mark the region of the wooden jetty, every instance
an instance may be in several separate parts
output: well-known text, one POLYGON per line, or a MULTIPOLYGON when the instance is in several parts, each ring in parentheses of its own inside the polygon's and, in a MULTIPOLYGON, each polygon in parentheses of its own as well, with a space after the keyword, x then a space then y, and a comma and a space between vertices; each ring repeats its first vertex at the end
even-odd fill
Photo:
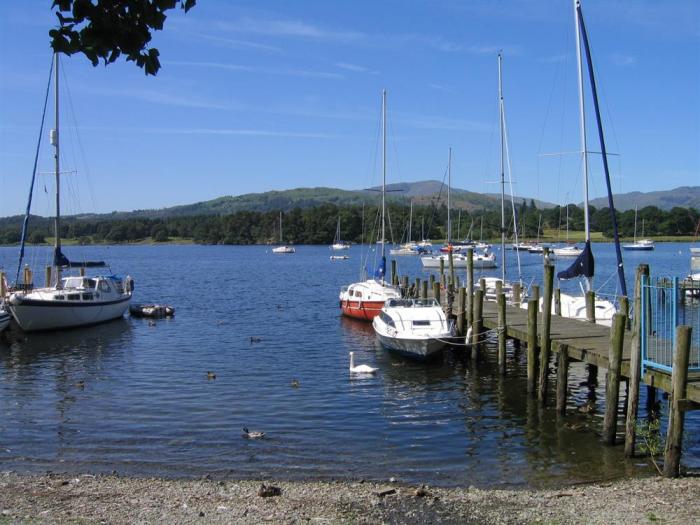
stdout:
POLYGON ((495 331, 498 337, 498 352, 499 374, 506 375, 506 339, 512 339, 516 347, 527 344, 527 392, 546 405, 551 353, 556 356, 556 410, 560 415, 566 412, 568 369, 571 360, 588 364, 594 375, 599 367, 607 369, 603 442, 609 445, 616 444, 620 381, 625 380, 627 389, 624 447, 626 456, 634 457, 640 383, 648 385, 648 402, 656 402, 657 388, 669 394, 669 414, 664 463, 664 476, 679 476, 683 425, 686 411, 700 408, 700 372, 688 372, 692 330, 700 327, 676 326, 672 373, 654 367, 646 367, 642 375, 642 343, 641 330, 643 277, 649 275, 649 265, 641 265, 637 268, 632 316, 627 296, 619 298, 620 312, 614 315, 611 328, 595 323, 595 295, 589 291, 586 300, 588 322, 560 316, 559 291, 553 289, 553 267, 546 263, 544 267, 543 307, 539 308, 540 288, 536 287, 526 308, 521 307, 519 287, 514 287, 513 304, 507 304, 500 281, 496 287, 496 301, 485 301, 486 286, 483 278, 477 287, 473 277, 472 250, 468 250, 467 283, 460 288, 451 263, 447 274, 442 262, 438 279, 431 273, 429 282, 418 279, 409 287, 409 277, 398 278, 396 264, 392 260, 392 283, 401 286, 404 294, 424 297, 430 294, 441 302, 449 315, 456 319, 457 336, 466 336, 468 326, 471 330, 470 351, 466 354, 476 359, 484 350, 485 331, 495 331))

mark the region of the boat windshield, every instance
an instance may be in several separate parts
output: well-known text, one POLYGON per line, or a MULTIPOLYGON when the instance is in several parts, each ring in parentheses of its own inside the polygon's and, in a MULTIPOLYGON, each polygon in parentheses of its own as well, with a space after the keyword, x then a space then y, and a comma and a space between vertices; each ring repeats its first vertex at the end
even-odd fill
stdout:
POLYGON ((434 307, 439 306, 438 302, 433 298, 427 298, 423 299, 388 299, 385 306, 392 307, 413 308, 430 307, 434 307))

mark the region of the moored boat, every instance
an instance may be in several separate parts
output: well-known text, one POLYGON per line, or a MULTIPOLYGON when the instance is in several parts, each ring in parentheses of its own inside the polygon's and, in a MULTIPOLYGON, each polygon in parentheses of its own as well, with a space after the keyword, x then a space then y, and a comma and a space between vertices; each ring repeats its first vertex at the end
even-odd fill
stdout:
POLYGON ((373 321, 373 326, 376 335, 381 344, 388 349, 413 358, 427 359, 441 352, 448 343, 453 334, 453 326, 448 321, 442 308, 434 298, 428 299, 391 299, 386 302, 379 314, 373 321))
POLYGON ((3 309, 1 305, 0 307, 0 332, 2 332, 9 324, 11 318, 10 314, 3 309))
POLYGON ((130 316, 137 317, 143 317, 158 318, 171 317, 175 315, 175 310, 171 305, 148 304, 134 304, 129 307, 130 316))

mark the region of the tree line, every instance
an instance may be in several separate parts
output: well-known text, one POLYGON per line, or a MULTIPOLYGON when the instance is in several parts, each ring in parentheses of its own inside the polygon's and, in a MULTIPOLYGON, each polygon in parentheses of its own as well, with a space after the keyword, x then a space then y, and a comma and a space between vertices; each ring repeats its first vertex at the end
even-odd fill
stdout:
MULTIPOLYGON (((84 244, 99 243, 124 243, 144 241, 165 242, 182 239, 204 244, 238 244, 242 245, 275 243, 314 244, 330 244, 334 239, 339 218, 342 240, 355 243, 372 242, 378 238, 379 224, 379 211, 376 205, 366 206, 326 204, 309 208, 295 208, 289 211, 242 211, 226 215, 206 215, 165 218, 110 218, 106 216, 90 218, 62 217, 61 238, 84 244), (280 212, 282 216, 282 232, 280 238, 280 212)), ((584 209, 573 205, 538 210, 533 201, 523 201, 515 207, 520 238, 536 238, 545 229, 558 230, 563 240, 567 228, 572 231, 584 230, 584 209)), ((641 236, 643 223, 645 236, 696 235, 700 219, 700 213, 697 209, 676 207, 666 212, 652 205, 638 210, 637 237, 641 236)), ((453 240, 469 237, 489 239, 500 237, 500 211, 461 211, 452 209, 451 214, 453 240)), ((445 239, 447 235, 447 210, 445 205, 414 206, 411 224, 411 240, 430 239, 445 239)), ((387 239, 397 243, 407 241, 410 208, 407 202, 393 202, 388 205, 387 239)), ((53 219, 31 216, 26 241, 36 244, 44 243, 53 233, 53 219)), ((590 207, 591 230, 601 232, 605 238, 612 238, 612 224, 609 209, 590 207)), ((0 219, 0 244, 17 244, 21 236, 21 217, 0 219)), ((634 210, 617 213, 620 235, 630 237, 634 234, 635 223, 634 210)), ((506 230, 509 237, 513 236, 513 215, 510 210, 506 219, 506 230)))

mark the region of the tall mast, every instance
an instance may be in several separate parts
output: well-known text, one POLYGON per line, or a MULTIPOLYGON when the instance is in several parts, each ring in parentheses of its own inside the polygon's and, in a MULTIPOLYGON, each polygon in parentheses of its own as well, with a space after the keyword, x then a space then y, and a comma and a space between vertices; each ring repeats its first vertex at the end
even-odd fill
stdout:
POLYGON ((450 201, 451 181, 451 165, 452 149, 450 146, 448 156, 448 181, 447 204, 447 243, 451 245, 451 224, 450 209, 451 205, 450 201))
POLYGON ((382 168, 383 174, 382 197, 381 240, 381 254, 383 259, 385 256, 385 208, 386 164, 386 134, 387 130, 386 113, 386 98, 387 94, 385 88, 382 93, 382 168))
POLYGON ((411 243, 412 239, 412 217, 413 203, 411 200, 410 205, 409 225, 408 230, 408 243, 411 243))
POLYGON ((283 242, 282 225, 282 211, 280 211, 279 220, 280 238, 280 244, 284 243, 283 242))
POLYGON ((498 52, 498 76, 499 108, 500 138, 500 172, 501 194, 501 258, 502 280, 505 284, 506 273, 505 254, 505 151, 504 128, 504 111, 502 85, 502 53, 498 52))
POLYGON ((635 213, 634 232, 634 241, 635 245, 637 241, 636 237, 637 235, 637 214, 638 212, 637 205, 635 205, 635 213))
MULTIPOLYGON (((577 59, 578 83, 580 123, 580 133, 584 197, 584 215, 585 237, 586 243, 590 243, 589 208, 588 173, 588 166, 585 112, 583 69, 581 47, 580 24, 578 14, 580 7, 580 0, 574 0, 575 31, 577 59)), ((592 278, 586 278, 587 291, 592 288, 592 278)))
POLYGON ((61 245, 60 238, 60 176, 59 141, 59 55, 55 52, 55 61, 56 65, 55 70, 55 127, 51 142, 54 147, 55 167, 55 179, 56 189, 55 196, 56 206, 55 229, 55 253, 59 254, 61 245))

